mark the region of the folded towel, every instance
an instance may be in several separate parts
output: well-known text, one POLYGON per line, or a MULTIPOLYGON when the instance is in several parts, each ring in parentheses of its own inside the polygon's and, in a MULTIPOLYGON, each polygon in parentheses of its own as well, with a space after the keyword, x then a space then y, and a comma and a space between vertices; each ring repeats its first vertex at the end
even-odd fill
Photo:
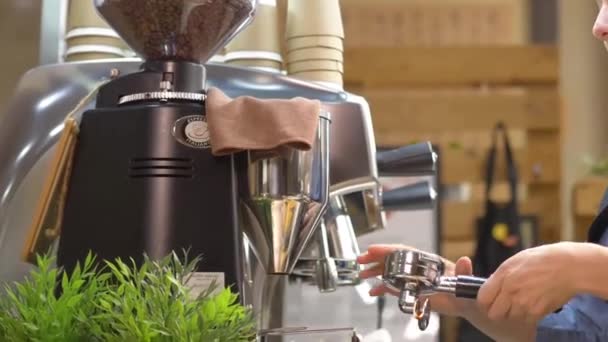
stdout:
POLYGON ((216 156, 227 155, 245 150, 268 151, 279 150, 285 147, 306 151, 310 150, 313 144, 318 126, 319 114, 321 105, 319 101, 296 97, 290 100, 278 99, 263 100, 247 96, 239 97, 232 99, 216 88, 212 88, 207 91, 206 108, 206 114, 212 152, 216 156))

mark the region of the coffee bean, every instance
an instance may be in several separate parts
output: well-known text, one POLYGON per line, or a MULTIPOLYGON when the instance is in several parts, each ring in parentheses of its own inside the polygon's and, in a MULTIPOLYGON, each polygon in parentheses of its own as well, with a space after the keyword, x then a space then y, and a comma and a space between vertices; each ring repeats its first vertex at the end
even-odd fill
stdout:
POLYGON ((99 6, 100 13, 106 18, 132 49, 148 60, 168 60, 198 62, 204 62, 215 52, 219 49, 227 36, 252 12, 253 6, 251 0, 105 0, 99 6))

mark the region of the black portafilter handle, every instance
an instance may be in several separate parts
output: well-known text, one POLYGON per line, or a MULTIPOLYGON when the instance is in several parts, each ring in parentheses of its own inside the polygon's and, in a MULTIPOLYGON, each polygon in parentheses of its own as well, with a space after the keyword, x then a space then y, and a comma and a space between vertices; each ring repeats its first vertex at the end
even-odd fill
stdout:
POLYGON ((480 289, 487 279, 483 278, 476 277, 470 276, 457 276, 456 279, 455 296, 461 298, 476 299, 480 289))
POLYGON ((433 208, 436 203, 437 193, 429 181, 424 181, 385 191, 382 194, 382 210, 389 211, 425 210, 433 208))
POLYGON ((405 146, 400 148, 384 151, 377 152, 376 157, 378 170, 380 176, 421 176, 433 174, 436 170, 437 156, 430 142, 425 142, 405 146))
POLYGON ((433 292, 442 292, 451 293, 457 297, 471 299, 476 299, 480 289, 487 279, 473 276, 443 276, 439 278, 439 282, 433 286, 433 292))

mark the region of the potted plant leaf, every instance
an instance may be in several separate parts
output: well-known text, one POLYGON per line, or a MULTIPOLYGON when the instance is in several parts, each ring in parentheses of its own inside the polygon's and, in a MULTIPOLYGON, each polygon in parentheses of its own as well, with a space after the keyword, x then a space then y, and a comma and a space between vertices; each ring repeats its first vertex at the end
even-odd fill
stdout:
POLYGON ((238 296, 227 288, 216 291, 213 287, 193 297, 187 283, 200 258, 184 262, 174 253, 161 260, 155 260, 145 257, 143 263, 138 266, 132 261, 128 263, 121 260, 107 261, 99 266, 92 254, 69 274, 55 267, 53 258, 48 255, 37 257, 37 267, 25 281, 5 286, 5 292, 0 297, 0 341, 27 342, 31 341, 50 342, 112 341, 121 342, 174 342, 193 341, 216 342, 248 342, 255 339, 255 326, 251 312, 239 303, 238 296))

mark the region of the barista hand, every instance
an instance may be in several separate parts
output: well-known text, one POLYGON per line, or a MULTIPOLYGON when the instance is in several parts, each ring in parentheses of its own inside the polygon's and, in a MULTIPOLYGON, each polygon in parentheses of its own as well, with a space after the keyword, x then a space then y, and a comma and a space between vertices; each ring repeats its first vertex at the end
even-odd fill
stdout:
POLYGON ((579 280, 577 268, 585 268, 585 263, 580 263, 581 251, 586 250, 579 247, 580 243, 563 242, 529 249, 520 252, 503 263, 481 288, 478 297, 478 301, 481 311, 487 314, 488 318, 497 321, 508 319, 513 320, 525 320, 531 323, 536 323, 544 317, 560 308, 576 295, 579 289, 577 287, 579 280))
MULTIPOLYGON (((372 245, 366 252, 358 258, 358 262, 363 265, 372 264, 374 265, 361 272, 360 277, 364 279, 371 278, 382 275, 385 257, 392 252, 399 249, 417 250, 413 248, 401 245, 372 245)), ((467 312, 467 308, 475 304, 473 301, 460 299, 448 294, 437 294, 429 297, 431 301, 431 306, 433 310, 445 315, 460 316, 467 312)), ((460 275, 472 275, 472 261, 467 257, 461 257, 456 264, 443 258, 446 267, 445 274, 449 276, 460 275)), ((371 296, 379 296, 388 293, 398 295, 382 285, 373 288, 370 292, 371 296)))

